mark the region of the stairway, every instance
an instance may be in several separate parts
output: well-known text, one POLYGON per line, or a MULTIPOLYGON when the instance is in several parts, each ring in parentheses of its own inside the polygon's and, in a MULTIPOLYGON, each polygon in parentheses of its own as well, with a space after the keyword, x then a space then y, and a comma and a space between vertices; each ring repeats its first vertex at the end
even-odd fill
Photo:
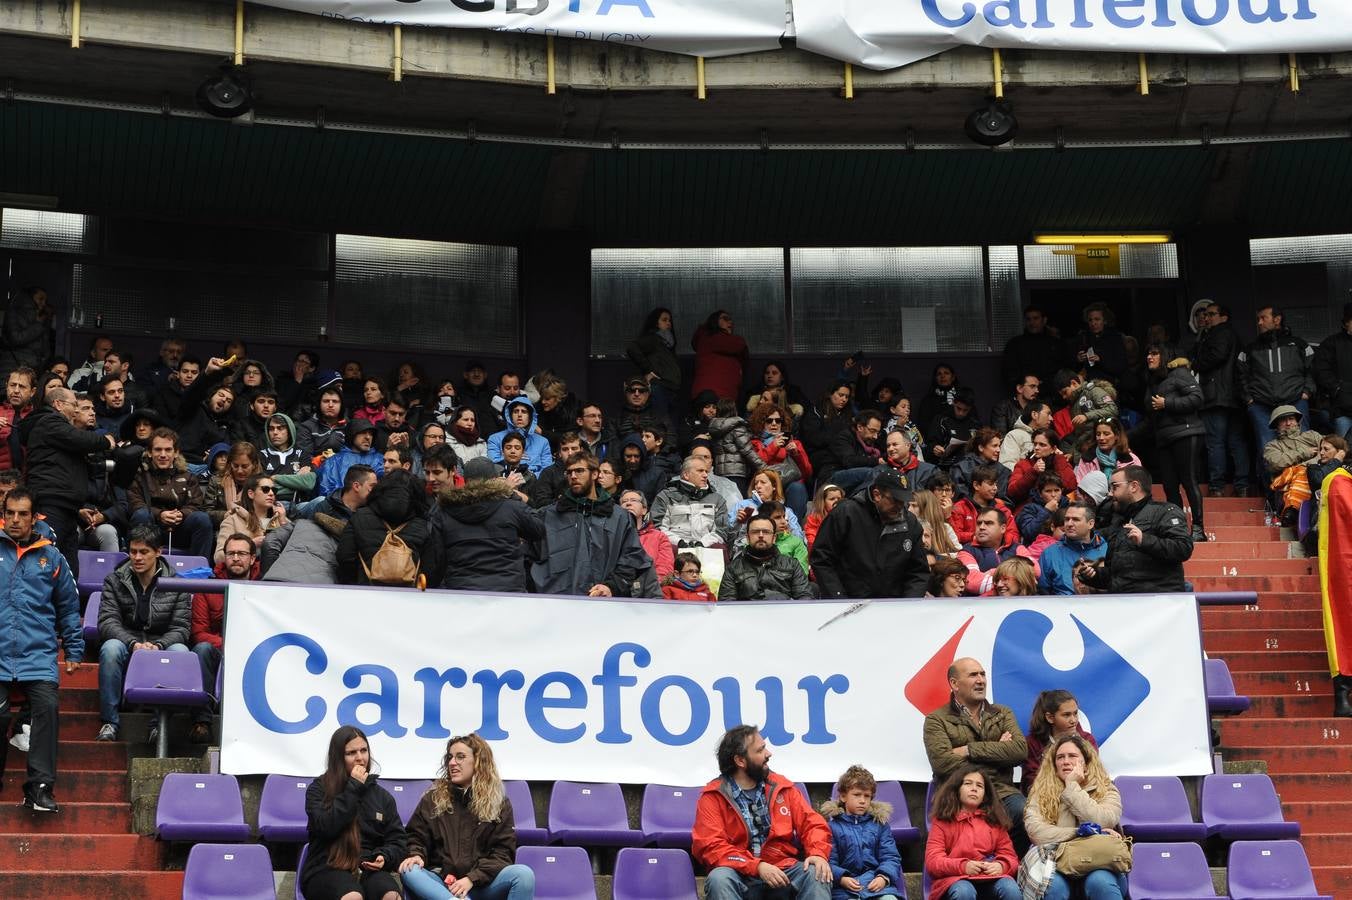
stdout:
POLYGON ((132 833, 127 747, 124 742, 99 743, 93 740, 98 729, 97 665, 85 664, 70 676, 62 672, 60 696, 60 737, 55 795, 61 809, 57 814, 31 812, 21 805, 27 755, 10 748, 0 806, 0 897, 12 900, 98 897, 102 900, 176 900, 182 896, 183 872, 163 870, 166 859, 165 848, 154 839, 132 833))
POLYGON ((1198 546, 1184 570, 1198 592, 1254 590, 1260 595, 1257 607, 1206 607, 1202 609, 1203 645, 1209 655, 1226 660, 1239 693, 1249 695, 1254 703, 1246 714, 1220 722, 1221 751, 1227 761, 1265 760, 1288 818, 1302 823, 1302 839, 1319 888, 1340 898, 1352 898, 1352 719, 1331 718, 1331 684, 1327 669, 1316 560, 1290 558, 1290 546, 1276 527, 1263 526, 1262 500, 1241 498, 1207 498, 1206 524, 1215 541, 1198 546))

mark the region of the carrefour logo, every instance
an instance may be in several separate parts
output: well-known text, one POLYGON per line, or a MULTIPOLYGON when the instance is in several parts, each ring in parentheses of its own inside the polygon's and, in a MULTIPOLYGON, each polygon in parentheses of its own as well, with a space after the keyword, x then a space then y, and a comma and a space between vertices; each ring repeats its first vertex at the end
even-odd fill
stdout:
MULTIPOLYGON (((1143 674, 1080 619, 1071 615, 1084 649, 1080 662, 1071 669, 1058 669, 1048 662, 1045 647, 1054 627, 1052 619, 1042 613, 1028 609, 1011 612, 998 626, 989 664, 993 699, 1011 708, 1026 732, 1032 707, 1040 691, 1061 688, 1073 692, 1098 741, 1105 744, 1150 694, 1151 683, 1143 674)), ((951 696, 946 672, 958 655, 959 645, 975 617, 967 619, 924 664, 905 686, 905 698, 922 714, 943 706, 951 696)))

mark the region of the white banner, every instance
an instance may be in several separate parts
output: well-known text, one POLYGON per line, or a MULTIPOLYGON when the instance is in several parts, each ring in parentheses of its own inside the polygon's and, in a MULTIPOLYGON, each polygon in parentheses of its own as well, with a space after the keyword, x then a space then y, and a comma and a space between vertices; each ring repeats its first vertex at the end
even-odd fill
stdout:
POLYGON ((1334 52, 1352 50, 1352 4, 1345 0, 794 0, 793 7, 798 46, 816 53, 882 70, 903 66, 959 45, 1123 52, 1226 54, 1289 52, 1334 52))
POLYGON ((786 0, 543 0, 327 0, 255 0, 266 5, 347 20, 373 23, 482 29, 607 42, 664 51, 711 57, 777 49, 786 28, 786 0))
POLYGON ((799 781, 829 782, 853 763, 868 765, 879 778, 924 781, 931 776, 922 741, 923 718, 947 700, 946 670, 955 657, 974 656, 988 667, 992 700, 1009 705, 1025 721, 1038 690, 1067 687, 1078 696, 1083 720, 1099 741, 1112 774, 1200 775, 1211 771, 1197 609, 1190 595, 875 602, 819 628, 851 605, 839 602, 701 603, 317 588, 233 582, 228 587, 222 768, 227 773, 313 774, 323 770, 328 736, 342 723, 365 729, 384 776, 395 778, 433 778, 448 736, 476 731, 491 741, 506 778, 701 785, 716 773, 714 750, 724 728, 744 722, 758 724, 775 752, 774 768, 799 781))

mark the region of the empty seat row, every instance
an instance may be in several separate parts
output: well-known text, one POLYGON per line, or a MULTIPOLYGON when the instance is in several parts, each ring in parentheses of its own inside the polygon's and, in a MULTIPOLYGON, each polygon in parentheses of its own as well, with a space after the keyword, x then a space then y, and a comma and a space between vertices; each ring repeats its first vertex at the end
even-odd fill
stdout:
POLYGON ((1195 822, 1182 784, 1178 777, 1144 777, 1120 776, 1114 780, 1122 798, 1122 828, 1125 833, 1143 841, 1199 841, 1212 837, 1228 840, 1270 840, 1300 837, 1300 823, 1284 820, 1280 802, 1271 779, 1265 774, 1240 775, 1214 774, 1202 778, 1199 795, 1202 822, 1195 822))
MULTIPOLYGON (((1272 897, 1287 900, 1329 900, 1327 896, 1318 894, 1304 849, 1297 840, 1241 841, 1231 844, 1227 861, 1228 897, 1232 900, 1267 900, 1272 897)), ((1133 849, 1133 865, 1128 877, 1131 900, 1215 900, 1216 895, 1210 870, 1201 847, 1193 843, 1137 843, 1133 849)))
MULTIPOLYGON (((77 589, 82 597, 89 597, 101 589, 106 576, 127 559, 127 554, 119 551, 109 552, 103 551, 79 550, 79 574, 77 580, 77 589)), ((178 573, 203 568, 211 568, 211 562, 204 557, 166 553, 163 559, 178 573)))
POLYGON ((1208 711, 1212 715, 1234 715, 1247 711, 1251 704, 1250 698, 1236 693, 1231 673, 1225 660, 1216 658, 1208 658, 1204 661, 1204 681, 1208 711))

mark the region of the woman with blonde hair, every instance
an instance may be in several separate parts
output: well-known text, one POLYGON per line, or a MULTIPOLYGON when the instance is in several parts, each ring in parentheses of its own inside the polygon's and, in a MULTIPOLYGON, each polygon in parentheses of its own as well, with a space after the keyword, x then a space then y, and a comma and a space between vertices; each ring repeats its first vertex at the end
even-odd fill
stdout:
POLYGON ((996 566, 993 580, 995 595, 1000 596, 1032 596, 1037 594, 1037 582, 1033 564, 1027 559, 1020 557, 1011 557, 996 566))
MULTIPOLYGON (((1121 821, 1122 806, 1120 794, 1102 764, 1096 750, 1078 734, 1071 733, 1055 738, 1044 755, 1041 766, 1029 792, 1025 809, 1025 830, 1034 845, 1061 844, 1078 836, 1080 825, 1095 823, 1105 833, 1114 834, 1121 821)), ((1082 877, 1068 876, 1055 872, 1042 900, 1070 900, 1073 887, 1079 886, 1077 894, 1089 900, 1120 900, 1128 895, 1126 875, 1107 869, 1097 869, 1082 877)))
POLYGON ((921 522, 929 524, 932 535, 930 550, 937 556, 946 557, 955 557, 960 548, 957 536, 944 513, 938 497, 928 489, 914 492, 911 501, 914 513, 921 522))
MULTIPOLYGON (((745 523, 765 502, 776 501, 785 505, 785 494, 779 474, 772 469, 766 468, 759 471, 752 477, 748 486, 748 498, 740 501, 729 511, 729 522, 735 525, 745 523)), ((790 532, 800 538, 805 537, 799 521, 793 510, 786 505, 785 510, 790 532)))
POLYGON ((476 900, 532 900, 534 892, 534 874, 528 867, 514 864, 516 845, 513 810, 494 762, 491 747, 477 733, 449 738, 437 780, 422 797, 408 823, 408 855, 398 867, 410 896, 424 900, 441 900, 449 897, 464 898, 473 890, 476 900))

